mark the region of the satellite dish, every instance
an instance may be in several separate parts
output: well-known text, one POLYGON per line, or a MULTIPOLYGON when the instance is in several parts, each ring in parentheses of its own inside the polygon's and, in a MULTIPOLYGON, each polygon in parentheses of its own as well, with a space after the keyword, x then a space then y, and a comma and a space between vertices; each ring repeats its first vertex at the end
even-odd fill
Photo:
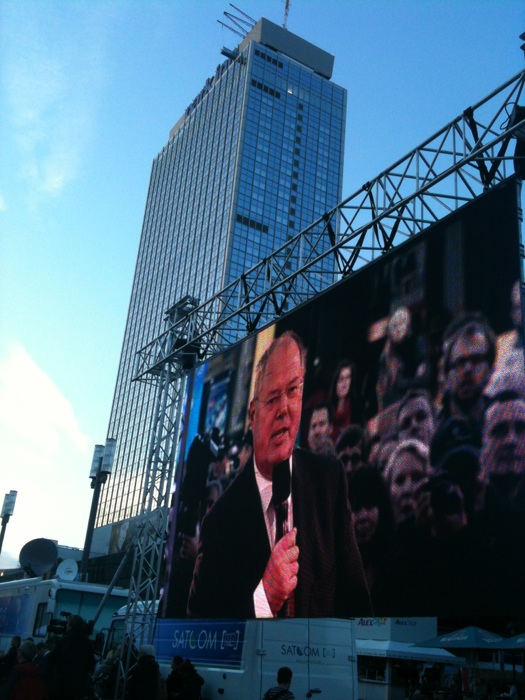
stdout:
POLYGON ((20 565, 29 576, 40 576, 48 572, 55 563, 58 557, 58 551, 56 543, 51 540, 43 538, 39 538, 30 541, 23 546, 20 552, 19 557, 20 565))
POLYGON ((75 580, 78 572, 78 566, 76 561, 72 559, 66 559, 61 562, 57 568, 56 573, 57 578, 63 581, 71 581, 75 580))

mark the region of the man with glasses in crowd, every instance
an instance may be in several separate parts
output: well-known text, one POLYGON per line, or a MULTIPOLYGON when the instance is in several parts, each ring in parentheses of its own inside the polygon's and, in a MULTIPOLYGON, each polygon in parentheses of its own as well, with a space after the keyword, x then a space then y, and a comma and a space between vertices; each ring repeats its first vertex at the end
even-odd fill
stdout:
POLYGON ((458 418, 467 420, 478 437, 479 445, 484 414, 489 401, 484 392, 490 378, 495 358, 495 335, 482 314, 475 313, 459 318, 445 334, 444 351, 444 366, 446 381, 444 404, 438 420, 440 424, 450 418, 458 418))
POLYGON ((295 446, 300 423, 306 360, 306 352, 301 340, 294 332, 286 332, 271 343, 257 364, 254 393, 249 409, 253 438, 253 456, 207 516, 202 527, 198 553, 188 603, 188 615, 195 617, 238 617, 243 618, 284 616, 307 617, 346 617, 370 614, 370 602, 363 569, 352 526, 344 469, 337 460, 299 449, 295 446))

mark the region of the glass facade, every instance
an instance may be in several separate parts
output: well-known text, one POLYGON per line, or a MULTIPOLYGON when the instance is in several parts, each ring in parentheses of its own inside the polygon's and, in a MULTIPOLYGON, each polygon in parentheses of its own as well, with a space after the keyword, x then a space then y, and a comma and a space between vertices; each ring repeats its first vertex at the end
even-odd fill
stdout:
MULTIPOLYGON (((187 293, 204 302, 341 201, 346 91, 291 56, 250 39, 251 32, 239 46, 238 55, 223 62, 171 131, 169 141, 153 162, 143 225, 108 433, 118 441, 113 474, 103 489, 97 519, 97 527, 136 516, 140 508, 155 396, 155 385, 133 381, 136 352, 165 330, 165 312, 187 293)), ((325 279, 333 273, 333 264, 328 258, 318 263, 325 279)), ((301 263, 292 259, 287 263, 292 271, 301 263)))

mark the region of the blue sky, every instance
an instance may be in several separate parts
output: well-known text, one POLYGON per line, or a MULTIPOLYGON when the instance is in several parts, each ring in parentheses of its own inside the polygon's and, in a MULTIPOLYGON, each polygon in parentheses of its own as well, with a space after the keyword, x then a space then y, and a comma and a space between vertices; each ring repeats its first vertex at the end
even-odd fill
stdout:
MULTIPOLYGON (((14 564, 25 541, 46 536, 66 545, 82 547, 91 498, 88 475, 94 444, 105 440, 152 161, 167 140, 169 131, 221 61, 221 46, 235 47, 239 38, 216 22, 234 9, 223 0, 39 0, 3 0, 0 7, 0 436, 2 455, 0 498, 11 489, 19 490, 15 512, 7 528, 0 565, 14 564)), ((525 30, 525 4, 519 0, 291 0, 288 29, 335 55, 334 81, 348 89, 344 198, 525 67, 518 34, 525 30)), ((285 0, 237 0, 234 4, 256 20, 263 16, 282 25, 285 0)))

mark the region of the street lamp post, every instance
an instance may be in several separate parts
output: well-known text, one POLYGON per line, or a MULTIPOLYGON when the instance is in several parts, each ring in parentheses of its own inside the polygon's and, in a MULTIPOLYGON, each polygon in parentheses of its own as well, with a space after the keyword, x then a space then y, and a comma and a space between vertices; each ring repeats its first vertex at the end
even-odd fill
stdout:
POLYGON ((12 490, 7 494, 5 494, 1 515, 0 544, 0 552, 1 554, 5 533, 5 531, 10 518, 13 514, 17 495, 17 490, 12 490))
POLYGON ((91 506, 81 564, 81 580, 87 580, 87 570, 96 518, 102 485, 105 483, 113 468, 113 462, 116 446, 116 439, 112 438, 108 438, 105 445, 95 445, 92 463, 90 472, 91 486, 93 493, 91 506))

